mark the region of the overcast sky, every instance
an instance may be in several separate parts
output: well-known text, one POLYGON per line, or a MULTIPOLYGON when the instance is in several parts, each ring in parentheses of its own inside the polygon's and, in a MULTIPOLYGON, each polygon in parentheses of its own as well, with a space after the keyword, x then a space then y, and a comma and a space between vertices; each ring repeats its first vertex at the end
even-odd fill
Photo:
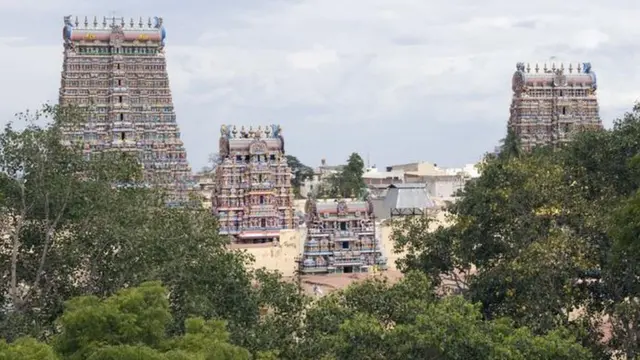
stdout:
POLYGON ((331 163, 342 162, 355 150, 379 166, 422 160, 453 167, 476 161, 504 137, 511 96, 510 82, 517 61, 542 62, 553 56, 575 63, 589 61, 598 76, 601 116, 607 128, 640 97, 640 3, 636 0, 540 0, 536 1, 474 0, 429 1, 425 0, 155 0, 115 0, 96 2, 76 0, 0 0, 0 122, 10 121, 16 112, 38 108, 44 101, 57 102, 62 59, 62 28, 64 15, 162 16, 167 30, 167 64, 178 120, 194 171, 206 164, 208 153, 217 152, 220 124, 254 125, 281 123, 288 151, 313 167, 324 157, 331 163))

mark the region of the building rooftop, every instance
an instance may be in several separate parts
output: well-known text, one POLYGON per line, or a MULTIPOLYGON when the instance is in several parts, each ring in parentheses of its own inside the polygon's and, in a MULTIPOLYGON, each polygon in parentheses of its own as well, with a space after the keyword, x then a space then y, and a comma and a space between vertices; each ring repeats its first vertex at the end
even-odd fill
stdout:
POLYGON ((382 179, 395 178, 404 179, 405 172, 401 170, 384 171, 380 171, 375 168, 370 168, 363 174, 363 178, 374 179, 382 179))
POLYGON ((420 215, 429 209, 437 207, 434 201, 430 198, 425 184, 413 183, 395 184, 389 186, 384 200, 382 204, 378 203, 378 209, 376 209, 376 217, 383 219, 395 216, 420 215))

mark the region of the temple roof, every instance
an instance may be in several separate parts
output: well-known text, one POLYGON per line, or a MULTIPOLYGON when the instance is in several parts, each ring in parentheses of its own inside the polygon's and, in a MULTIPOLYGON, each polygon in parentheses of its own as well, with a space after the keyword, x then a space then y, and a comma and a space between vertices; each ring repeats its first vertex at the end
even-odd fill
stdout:
POLYGON ((549 65, 543 62, 542 66, 535 64, 532 68, 531 64, 525 64, 521 62, 516 64, 516 71, 513 76, 513 87, 515 92, 517 88, 524 86, 534 86, 538 85, 551 86, 571 86, 582 85, 590 87, 595 90, 597 87, 597 81, 596 74, 592 71, 590 62, 575 65, 571 63, 566 64, 562 63, 553 63, 549 65))
POLYGON ((108 41, 113 33, 122 34, 124 41, 158 41, 163 42, 166 37, 166 31, 163 25, 163 19, 160 17, 148 17, 145 22, 141 16, 137 21, 131 18, 127 21, 124 17, 103 17, 99 20, 96 16, 91 17, 85 16, 82 19, 77 16, 73 17, 70 15, 64 17, 63 39, 66 41, 108 41))

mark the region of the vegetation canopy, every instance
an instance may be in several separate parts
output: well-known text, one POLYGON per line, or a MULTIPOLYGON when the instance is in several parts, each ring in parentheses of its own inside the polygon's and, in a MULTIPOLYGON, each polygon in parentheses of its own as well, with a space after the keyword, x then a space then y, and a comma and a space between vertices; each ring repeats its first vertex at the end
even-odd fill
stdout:
MULTIPOLYGON (((556 150, 541 148, 531 153, 521 152, 515 136, 509 134, 499 155, 487 155, 481 167, 482 175, 467 184, 460 199, 448 207, 449 222, 430 232, 434 220, 416 216, 394 223, 393 236, 397 250, 406 253, 397 263, 406 275, 396 284, 375 277, 319 298, 308 297, 278 273, 248 267, 253 260, 246 252, 229 250, 227 240, 219 236, 216 221, 208 211, 194 207, 166 208, 161 191, 143 186, 140 165, 134 157, 112 152, 86 157, 82 148, 63 141, 62 130, 86 117, 78 110, 46 106, 41 112, 24 114, 25 127, 18 129, 9 124, 0 135, 0 214, 3 245, 0 255, 0 335, 0 359, 71 360, 134 359, 138 360, 269 359, 403 359, 610 359, 614 354, 637 360, 640 353, 639 267, 640 251, 640 106, 616 122, 613 130, 578 133, 570 144, 556 150), (458 295, 448 295, 440 290, 453 282, 458 295)), ((354 152, 342 171, 333 178, 331 191, 340 196, 353 197, 363 188, 364 163, 354 152)), ((300 163, 295 170, 302 180, 310 171, 300 163)))

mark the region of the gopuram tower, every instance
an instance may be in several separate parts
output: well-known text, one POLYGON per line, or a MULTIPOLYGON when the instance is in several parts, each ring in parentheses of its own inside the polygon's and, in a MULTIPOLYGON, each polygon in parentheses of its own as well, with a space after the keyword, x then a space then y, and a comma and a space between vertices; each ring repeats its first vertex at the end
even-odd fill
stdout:
POLYGON ((219 146, 220 161, 215 171, 215 182, 212 198, 212 210, 219 220, 221 234, 232 236, 236 244, 273 242, 279 240, 280 230, 296 228, 294 213, 291 181, 292 173, 287 164, 284 149, 284 139, 279 125, 272 125, 262 129, 259 125, 255 131, 252 126, 246 131, 243 125, 239 131, 235 126, 222 125, 219 146))
POLYGON ((126 22, 124 18, 80 19, 65 16, 63 29, 64 57, 59 100, 61 106, 72 105, 87 110, 87 121, 80 127, 68 130, 65 135, 65 143, 81 143, 87 156, 95 152, 114 150, 135 153, 144 168, 145 182, 166 189, 172 203, 185 201, 192 186, 191 173, 177 123, 170 90, 164 51, 166 32, 161 18, 132 20, 126 22))
POLYGON ((523 150, 529 151, 537 146, 546 145, 558 146, 570 140, 571 134, 577 130, 587 128, 602 128, 596 92, 597 88, 596 74, 592 71, 590 63, 586 63, 574 65, 570 64, 551 65, 543 64, 542 69, 537 63, 532 70, 531 64, 517 63, 516 71, 512 78, 512 85, 513 95, 508 126, 520 139, 523 150))

